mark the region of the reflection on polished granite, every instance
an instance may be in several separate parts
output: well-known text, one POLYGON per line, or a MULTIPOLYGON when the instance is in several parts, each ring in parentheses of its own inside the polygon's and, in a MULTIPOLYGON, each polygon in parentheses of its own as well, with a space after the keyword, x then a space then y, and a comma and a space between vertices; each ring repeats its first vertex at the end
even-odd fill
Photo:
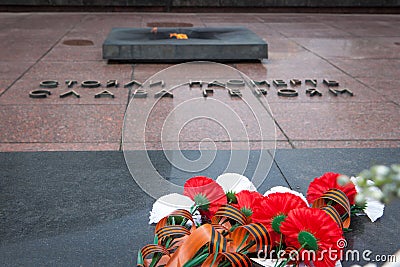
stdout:
MULTIPOLYGON (((148 214, 154 200, 141 190, 132 178, 126 166, 122 152, 36 152, 0 153, 0 257, 4 266, 132 266, 136 260, 137 250, 142 246, 152 241, 154 227, 148 225, 148 214)), ((294 150, 277 150, 271 170, 258 191, 263 192, 275 185, 288 185, 304 194, 311 180, 327 171, 332 171, 354 175, 374 164, 383 164, 388 165, 398 162, 400 149, 298 149, 294 150)), ((374 224, 370 223, 366 217, 357 217, 350 226, 355 230, 346 234, 351 249, 371 250, 374 254, 392 254, 399 249, 397 240, 400 202, 393 202, 386 208, 384 216, 374 224)), ((177 184, 194 175, 174 169, 168 162, 162 151, 149 151, 149 157, 160 174, 177 184)), ((217 152, 215 163, 200 173, 214 178, 223 170, 224 162, 229 159, 229 151, 221 151, 217 152)), ((251 176, 259 151, 251 151, 249 167, 244 174, 251 176)), ((183 151, 186 157, 196 159, 199 155, 199 151, 183 151)), ((343 266, 350 266, 350 262, 343 262, 343 266)))

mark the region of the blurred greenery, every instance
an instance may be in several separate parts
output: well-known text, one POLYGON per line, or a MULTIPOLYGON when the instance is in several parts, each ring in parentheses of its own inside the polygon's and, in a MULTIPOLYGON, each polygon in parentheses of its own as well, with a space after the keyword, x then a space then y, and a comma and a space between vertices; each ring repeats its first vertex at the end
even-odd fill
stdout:
POLYGON ((400 199, 400 164, 396 164, 389 167, 381 165, 377 165, 372 167, 368 170, 362 171, 357 178, 356 185, 360 188, 360 192, 357 194, 356 201, 358 203, 364 203, 367 197, 375 199, 383 203, 387 203, 396 197, 400 199))

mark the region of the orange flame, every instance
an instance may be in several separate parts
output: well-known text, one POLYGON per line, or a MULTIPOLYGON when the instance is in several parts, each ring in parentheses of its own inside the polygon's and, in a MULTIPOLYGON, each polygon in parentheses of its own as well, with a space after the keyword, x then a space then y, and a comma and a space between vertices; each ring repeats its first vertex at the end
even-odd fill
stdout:
POLYGON ((177 33, 170 33, 170 38, 176 37, 174 38, 178 39, 188 39, 188 38, 187 34, 177 33))

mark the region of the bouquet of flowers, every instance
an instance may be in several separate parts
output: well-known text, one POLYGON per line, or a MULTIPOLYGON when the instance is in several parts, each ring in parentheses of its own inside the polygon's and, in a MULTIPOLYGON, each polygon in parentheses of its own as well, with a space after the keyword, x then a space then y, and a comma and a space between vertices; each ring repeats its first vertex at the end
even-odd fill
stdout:
POLYGON ((273 259, 275 267, 306 265, 318 267, 333 267, 342 255, 342 251, 346 244, 343 233, 349 227, 352 213, 364 210, 374 220, 383 215, 383 205, 369 212, 365 209, 370 205, 356 206, 355 199, 358 189, 351 180, 337 173, 326 173, 310 182, 306 197, 300 193, 281 186, 272 188, 263 195, 259 193, 249 179, 239 174, 227 173, 220 176, 215 180, 202 176, 193 177, 185 182, 183 195, 172 194, 162 197, 156 201, 150 214, 150 223, 156 223, 154 242, 142 248, 138 253, 138 266, 165 266, 182 267, 205 266, 221 267, 230 266, 252 266, 251 257, 273 259))

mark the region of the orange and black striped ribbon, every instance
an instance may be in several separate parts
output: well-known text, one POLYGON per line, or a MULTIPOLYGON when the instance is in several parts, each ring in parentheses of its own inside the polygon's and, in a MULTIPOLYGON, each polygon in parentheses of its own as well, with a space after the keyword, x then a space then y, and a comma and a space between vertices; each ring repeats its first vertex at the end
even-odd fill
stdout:
POLYGON ((224 217, 235 221, 241 225, 245 225, 246 223, 246 216, 238 209, 230 205, 224 205, 222 206, 221 206, 212 219, 212 223, 214 224, 218 224, 221 220, 224 217))
POLYGON ((326 206, 326 199, 331 200, 343 207, 345 209, 346 213, 342 219, 341 217, 341 219, 343 223, 343 227, 348 228, 350 225, 350 218, 351 214, 350 207, 350 203, 348 198, 344 192, 338 189, 331 189, 326 192, 311 205, 316 208, 321 208, 326 206))
POLYGON ((249 258, 246 256, 242 254, 238 253, 223 253, 224 256, 229 260, 233 267, 234 266, 240 267, 242 266, 251 267, 252 265, 252 264, 249 258))
POLYGON ((205 245, 209 244, 211 239, 212 231, 212 226, 209 224, 205 224, 193 231, 190 236, 188 236, 186 240, 180 245, 176 251, 171 257, 171 259, 167 262, 166 267, 180 267, 182 266, 196 255, 197 252, 205 245))
POLYGON ((222 225, 220 224, 211 224, 214 229, 220 232, 224 231, 228 231, 230 229, 228 229, 222 225))
POLYGON ((164 247, 159 245, 154 244, 151 244, 144 246, 141 251, 142 255, 143 258, 147 258, 145 257, 153 253, 161 253, 165 255, 169 255, 169 254, 168 250, 164 247))
POLYGON ((162 219, 157 223, 155 231, 157 232, 159 229, 167 225, 168 223, 168 218, 172 216, 179 216, 191 221, 192 223, 192 228, 193 230, 196 229, 196 228, 192 215, 189 211, 183 209, 179 209, 172 212, 172 213, 162 219))
POLYGON ((259 223, 254 223, 247 225, 243 226, 244 229, 248 230, 253 237, 254 237, 257 244, 257 250, 261 250, 270 245, 271 243, 271 238, 269 233, 267 229, 263 224, 259 223))
POLYGON ((234 230, 232 234, 232 238, 236 244, 240 244, 244 237, 246 232, 248 232, 256 242, 256 250, 258 251, 267 249, 269 251, 271 244, 271 238, 269 233, 267 229, 263 224, 259 223, 253 223, 247 225, 241 226, 234 230))
POLYGON ((215 260, 215 261, 214 260, 215 254, 210 254, 209 256, 204 262, 201 266, 204 267, 217 267, 218 265, 226 260, 228 260, 230 264, 230 266, 235 267, 251 267, 252 263, 250 259, 245 255, 240 253, 232 252, 223 252, 218 254, 215 260), (211 265, 213 262, 213 260, 215 264, 211 265))
POLYGON ((226 251, 227 243, 227 241, 225 237, 213 227, 212 227, 210 244, 209 247, 209 252, 210 254, 216 252, 222 252, 226 251))
MULTIPOLYGON (((150 244, 145 246, 141 249, 141 252, 142 256, 146 263, 146 257, 151 254, 158 253, 160 253, 169 257, 170 255, 169 251, 164 247, 159 245, 154 244, 150 244)), ((139 264, 138 263, 137 267, 143 267, 147 265, 139 264)))
POLYGON ((180 225, 169 225, 161 228, 156 231, 156 234, 158 237, 160 243, 164 238, 173 237, 173 238, 180 237, 187 235, 190 235, 190 231, 185 227, 180 225))
POLYGON ((339 214, 336 209, 332 206, 327 206, 320 208, 323 210, 336 222, 341 229, 343 229, 343 225, 342 220, 339 214))

